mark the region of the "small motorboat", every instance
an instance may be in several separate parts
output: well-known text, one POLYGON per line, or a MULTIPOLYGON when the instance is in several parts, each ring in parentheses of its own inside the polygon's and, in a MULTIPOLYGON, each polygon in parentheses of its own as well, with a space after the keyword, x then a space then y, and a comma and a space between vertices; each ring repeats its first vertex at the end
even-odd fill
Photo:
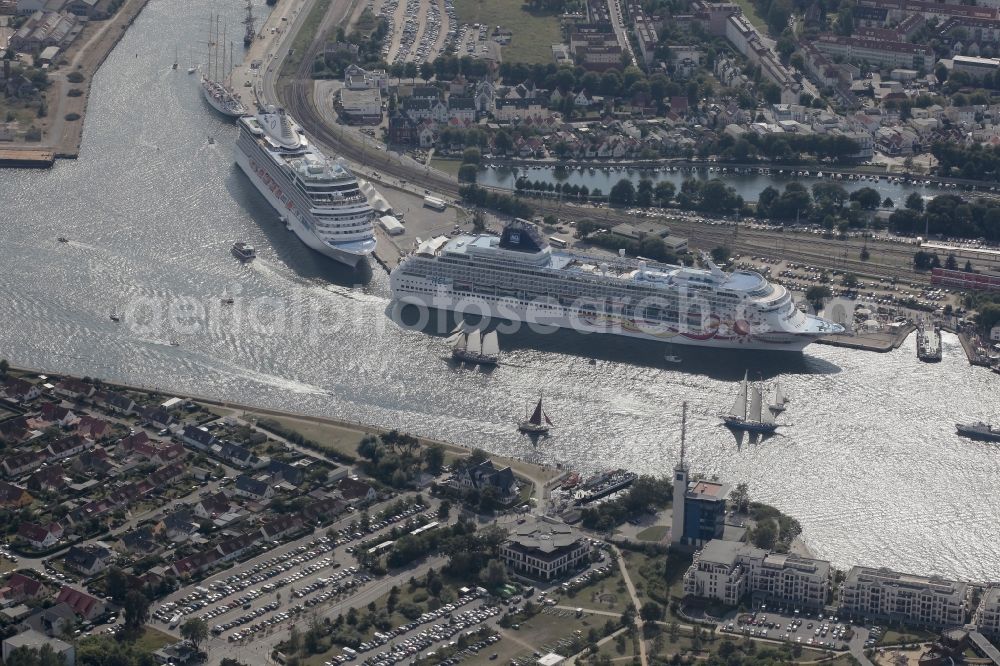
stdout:
POLYGON ((674 354, 672 346, 668 346, 668 348, 664 356, 664 361, 671 363, 680 363, 682 360, 682 358, 674 354))
POLYGON ((210 136, 208 136, 208 144, 210 145, 214 145, 215 143, 214 137, 210 136))
POLYGON ((61 243, 68 243, 69 241, 69 239, 63 236, 60 236, 56 239, 61 243))
POLYGON ((223 297, 220 302, 224 305, 233 305, 235 300, 231 297, 223 297))
POLYGON ((233 244, 231 250, 232 254, 239 260, 244 263, 252 261, 256 258, 256 249, 251 245, 242 241, 238 241, 233 244))

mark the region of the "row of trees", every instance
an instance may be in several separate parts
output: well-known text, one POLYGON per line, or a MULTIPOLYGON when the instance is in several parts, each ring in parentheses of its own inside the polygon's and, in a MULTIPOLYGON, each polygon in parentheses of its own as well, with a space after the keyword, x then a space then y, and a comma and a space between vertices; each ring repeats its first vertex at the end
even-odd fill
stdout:
POLYGON ((967 238, 983 238, 992 242, 1000 241, 1000 204, 993 201, 982 199, 974 201, 967 201, 955 194, 943 194, 933 198, 924 206, 908 206, 904 209, 896 210, 889 218, 890 229, 902 234, 921 235, 925 233, 967 238))
POLYGON ((522 176, 515 181, 515 190, 519 193, 531 194, 536 193, 543 193, 560 194, 564 198, 578 199, 586 202, 592 197, 596 199, 603 199, 603 193, 598 187, 591 190, 585 185, 581 186, 573 184, 561 183, 553 183, 549 181, 537 180, 533 181, 522 176))
POLYGON ((1000 147, 975 144, 968 146, 953 142, 936 142, 932 147, 931 152, 938 161, 939 173, 946 176, 951 175, 957 175, 964 178, 984 180, 996 180, 1000 175, 1000 147))
POLYGON ((462 200, 474 205, 494 210, 507 215, 529 219, 533 216, 534 210, 530 205, 510 195, 496 193, 473 184, 464 186, 459 189, 459 193, 462 200))
POLYGON ((832 229, 834 222, 844 222, 851 227, 863 226, 867 218, 863 211, 871 212, 882 206, 893 208, 894 202, 888 198, 882 200, 880 195, 874 188, 864 187, 849 193, 843 186, 832 182, 820 182, 813 185, 811 190, 801 183, 792 181, 781 191, 771 186, 766 187, 758 197, 756 212, 758 217, 782 221, 795 221, 822 224, 832 229))

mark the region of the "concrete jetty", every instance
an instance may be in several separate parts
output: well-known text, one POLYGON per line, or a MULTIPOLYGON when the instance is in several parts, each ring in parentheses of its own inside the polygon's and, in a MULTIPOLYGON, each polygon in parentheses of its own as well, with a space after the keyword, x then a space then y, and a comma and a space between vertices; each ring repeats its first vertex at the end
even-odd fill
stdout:
POLYGON ((883 332, 849 335, 844 334, 827 336, 816 341, 817 343, 831 346, 884 353, 897 349, 903 342, 917 327, 912 324, 908 324, 893 332, 883 332))

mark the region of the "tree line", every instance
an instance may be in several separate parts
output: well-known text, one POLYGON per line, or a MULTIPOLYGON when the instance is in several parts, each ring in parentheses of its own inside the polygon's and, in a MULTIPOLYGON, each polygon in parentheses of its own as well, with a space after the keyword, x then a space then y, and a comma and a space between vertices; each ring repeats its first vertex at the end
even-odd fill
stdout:
POLYGON ((529 219, 533 216, 534 210, 530 205, 510 195, 496 193, 473 184, 460 187, 459 194, 462 200, 471 204, 496 211, 507 215, 529 219))

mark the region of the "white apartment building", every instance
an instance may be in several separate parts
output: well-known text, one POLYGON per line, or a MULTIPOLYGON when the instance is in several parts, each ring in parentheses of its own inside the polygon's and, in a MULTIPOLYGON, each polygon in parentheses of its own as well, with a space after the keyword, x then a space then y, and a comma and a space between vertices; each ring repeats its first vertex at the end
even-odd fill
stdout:
POLYGON ((576 569, 588 558, 590 551, 589 543, 575 530, 564 524, 552 523, 542 520, 537 520, 518 525, 509 538, 500 548, 500 558, 512 570, 534 578, 549 580, 558 577, 576 569))
POLYGON ((877 569, 855 566, 850 571, 840 590, 840 605, 843 611, 857 618, 881 618, 906 624, 938 627, 964 624, 969 587, 967 583, 948 580, 938 577, 927 577, 895 572, 885 568, 877 569))
POLYGON ((737 605, 747 594, 767 602, 779 602, 807 608, 819 608, 825 604, 830 590, 830 562, 806 558, 793 554, 773 553, 747 544, 716 539, 709 542, 695 556, 693 563, 684 576, 685 594, 716 599, 730 605, 737 605))
POLYGON ((1000 637, 1000 585, 994 584, 988 587, 982 597, 974 617, 974 623, 979 631, 985 635, 993 638, 1000 637))

